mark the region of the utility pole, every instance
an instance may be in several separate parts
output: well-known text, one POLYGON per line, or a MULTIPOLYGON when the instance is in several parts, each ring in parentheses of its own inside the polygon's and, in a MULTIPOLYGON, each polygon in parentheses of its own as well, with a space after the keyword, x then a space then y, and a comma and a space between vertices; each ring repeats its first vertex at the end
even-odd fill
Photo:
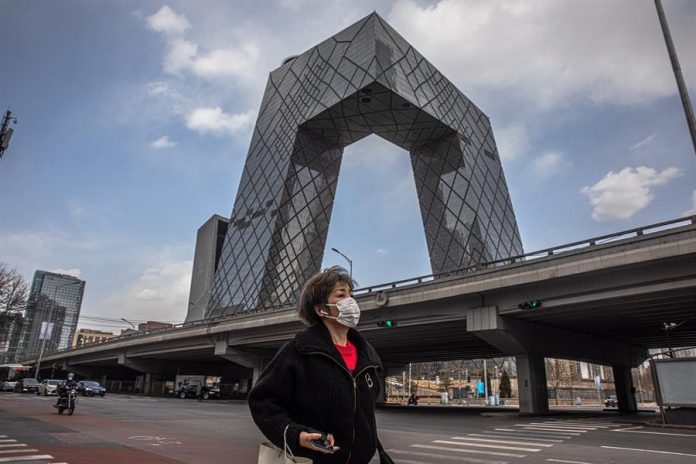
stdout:
POLYGON ((12 113, 8 110, 7 110, 3 118, 2 123, 0 127, 0 159, 1 159, 6 149, 8 148, 10 140, 15 129, 9 127, 11 120, 15 125, 17 122, 17 117, 12 117, 12 113))
POLYGON ((661 0, 654 0, 659 19, 666 44, 674 73, 684 110, 694 149, 694 154, 696 154, 696 124, 693 111, 676 52, 662 4, 661 0))

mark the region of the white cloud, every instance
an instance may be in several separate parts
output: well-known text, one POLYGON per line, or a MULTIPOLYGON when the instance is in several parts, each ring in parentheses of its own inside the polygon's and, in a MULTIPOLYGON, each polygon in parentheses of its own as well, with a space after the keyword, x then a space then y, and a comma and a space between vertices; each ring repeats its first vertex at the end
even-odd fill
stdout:
POLYGON ((164 68, 166 72, 173 74, 178 74, 183 71, 192 67, 198 48, 196 44, 181 38, 175 38, 170 40, 168 44, 169 48, 164 58, 164 68))
POLYGON ((80 269, 75 268, 69 269, 57 268, 55 269, 50 269, 49 272, 68 275, 79 278, 81 273, 80 269))
POLYGON ((535 159, 532 164, 532 168, 536 177, 539 178, 550 178, 560 173, 570 167, 570 163, 565 158, 564 154, 557 152, 548 152, 535 159))
POLYGON ((529 148, 530 142, 528 131, 526 127, 523 123, 515 123, 500 129, 495 132, 495 136, 499 155, 502 160, 511 160, 519 157, 525 154, 529 148))
POLYGON ((164 149, 173 147, 177 145, 177 143, 170 140, 168 136, 163 136, 159 138, 150 143, 150 147, 157 149, 164 149))
POLYGON ((656 138, 657 135, 658 134, 654 133, 641 140, 630 147, 629 148, 630 152, 631 151, 635 150, 650 143, 656 138))
POLYGON ((150 28, 155 31, 166 34, 182 34, 186 29, 191 28, 186 16, 178 14, 168 6, 164 5, 153 15, 147 18, 147 23, 150 28))
POLYGON ((187 119, 187 127, 201 133, 210 133, 219 134, 228 133, 233 134, 246 131, 253 122, 252 112, 237 114, 230 114, 226 113, 219 107, 201 107, 193 110, 189 115, 187 119))
POLYGON ((691 205, 691 209, 684 212, 682 216, 696 216, 696 191, 695 189, 692 193, 692 197, 691 199, 692 203, 691 205))
MULTIPOLYGON (((528 104, 544 110, 563 104, 572 106, 577 100, 601 103, 644 104, 656 98, 676 93, 653 5, 648 2, 637 2, 629 8, 622 2, 575 2, 559 1, 471 2, 444 0, 431 4, 413 0, 401 0, 394 3, 388 17, 391 24, 405 35, 411 43, 449 77, 461 76, 457 83, 463 90, 475 88, 514 90, 515 94, 525 96, 528 104)), ((685 43, 680 53, 688 57, 693 44, 685 43)), ((694 60, 686 60, 685 66, 694 71, 694 60)))
POLYGON ((670 167, 660 172, 648 167, 641 166, 636 168, 627 167, 615 174, 612 170, 602 179, 591 187, 586 186, 581 189, 581 193, 586 194, 589 198, 593 208, 592 218, 596 221, 623 220, 627 219, 650 204, 654 198, 653 188, 665 184, 681 174, 678 168, 670 167))
POLYGON ((152 82, 147 85, 147 90, 150 95, 157 95, 166 94, 169 90, 169 85, 164 82, 152 82))
POLYGON ((256 46, 252 44, 246 43, 235 49, 216 49, 197 57, 191 61, 190 66, 193 72, 199 76, 208 78, 230 76, 243 76, 248 75, 250 71, 254 69, 258 60, 259 52, 256 46))
POLYGON ((388 250, 379 248, 376 251, 377 254, 384 255, 388 253, 388 250))

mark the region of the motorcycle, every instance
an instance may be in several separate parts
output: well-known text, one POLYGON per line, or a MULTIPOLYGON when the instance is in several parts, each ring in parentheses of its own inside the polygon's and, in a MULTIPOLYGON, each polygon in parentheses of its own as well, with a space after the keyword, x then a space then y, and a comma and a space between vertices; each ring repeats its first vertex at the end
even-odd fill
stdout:
POLYGON ((77 389, 73 388, 68 391, 67 396, 62 396, 59 400, 57 409, 59 414, 61 414, 66 410, 69 416, 73 414, 78 400, 77 389))

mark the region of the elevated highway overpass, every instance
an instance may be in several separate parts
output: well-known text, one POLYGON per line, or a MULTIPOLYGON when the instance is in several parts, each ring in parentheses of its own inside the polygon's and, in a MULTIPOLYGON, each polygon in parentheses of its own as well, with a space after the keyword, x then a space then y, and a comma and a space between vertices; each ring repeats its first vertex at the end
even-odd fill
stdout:
MULTIPOLYGON (((443 275, 422 277, 355 290, 356 297, 363 311, 359 328, 379 351, 386 368, 400 369, 407 362, 517 356, 521 412, 542 412, 547 409, 544 357, 575 359, 613 366, 618 396, 625 409, 636 408, 630 392, 631 385, 630 368, 647 359, 647 349, 696 345, 696 216, 599 237, 443 275), (520 309, 520 303, 532 300, 543 302, 538 309, 520 309), (397 321, 396 327, 386 328, 378 324, 386 320, 397 321), (665 333, 664 323, 681 323, 677 328, 665 333)), ((42 366, 74 370, 84 375, 117 378, 137 372, 148 378, 168 378, 180 373, 236 376, 252 380, 281 345, 303 328, 292 307, 283 307, 192 323, 148 333, 121 337, 76 349, 50 353, 43 357, 42 366)), ((24 364, 33 364, 37 360, 25 360, 24 364)))

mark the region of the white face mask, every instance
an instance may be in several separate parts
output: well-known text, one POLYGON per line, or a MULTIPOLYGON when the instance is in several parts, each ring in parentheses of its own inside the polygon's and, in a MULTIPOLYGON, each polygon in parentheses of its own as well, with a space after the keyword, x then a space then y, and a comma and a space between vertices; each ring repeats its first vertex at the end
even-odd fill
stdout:
POLYGON ((353 328, 357 326, 360 318, 360 310, 357 302, 353 297, 348 297, 338 301, 336 304, 326 304, 326 306, 335 306, 338 310, 339 313, 337 317, 326 315, 325 317, 335 320, 346 327, 353 328))

